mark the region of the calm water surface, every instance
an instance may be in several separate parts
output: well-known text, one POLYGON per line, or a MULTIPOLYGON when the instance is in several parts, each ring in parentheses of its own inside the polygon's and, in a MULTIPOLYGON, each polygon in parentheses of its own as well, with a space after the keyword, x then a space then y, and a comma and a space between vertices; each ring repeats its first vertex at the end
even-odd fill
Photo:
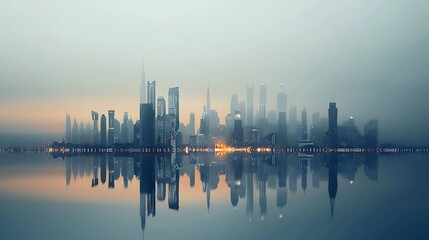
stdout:
POLYGON ((258 156, 244 155, 214 156, 209 154, 188 156, 149 155, 129 157, 118 157, 104 155, 71 157, 65 159, 33 153, 0 154, 0 239, 217 239, 429 239, 429 156, 412 154, 396 156, 358 155, 324 155, 308 156, 288 155, 258 156))

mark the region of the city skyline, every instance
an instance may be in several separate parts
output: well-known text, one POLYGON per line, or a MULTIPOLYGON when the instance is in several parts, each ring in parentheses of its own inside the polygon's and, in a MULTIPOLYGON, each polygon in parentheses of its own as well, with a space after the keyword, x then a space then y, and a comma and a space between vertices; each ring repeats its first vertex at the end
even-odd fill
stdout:
MULTIPOLYGON (((246 86, 251 82, 254 87, 254 107, 259 106, 258 85, 264 81, 270 94, 281 83, 285 84, 289 108, 295 106, 300 112, 304 106, 309 114, 318 111, 323 115, 326 109, 325 103, 334 98, 341 109, 339 120, 354 116, 360 127, 371 118, 377 118, 383 127, 381 137, 387 141, 403 138, 406 142, 429 142, 428 112, 423 110, 427 101, 429 49, 427 45, 429 33, 425 19, 427 2, 409 3, 394 0, 387 8, 377 2, 367 0, 357 2, 330 1, 321 9, 312 7, 317 1, 298 3, 293 2, 251 3, 245 11, 240 7, 242 3, 214 3, 199 4, 187 1, 167 6, 143 2, 130 9, 120 3, 97 4, 98 18, 82 3, 62 4, 51 1, 31 5, 22 1, 4 2, 0 5, 2 27, 0 32, 3 37, 0 61, 0 102, 0 133, 62 134, 64 115, 69 114, 85 122, 91 122, 89 111, 94 110, 106 114, 108 109, 115 109, 119 115, 126 111, 135 119, 138 115, 139 92, 143 61, 147 80, 156 80, 158 92, 165 92, 170 86, 179 86, 181 90, 181 122, 186 122, 190 113, 194 112, 198 120, 201 116, 201 103, 206 101, 205 89, 210 81, 211 108, 217 110, 222 122, 229 109, 228 104, 232 93, 236 92, 240 101, 246 99, 246 86), (7 22, 16 22, 18 32, 7 26, 7 22)), ((276 108, 276 97, 268 95, 267 110, 276 108)))

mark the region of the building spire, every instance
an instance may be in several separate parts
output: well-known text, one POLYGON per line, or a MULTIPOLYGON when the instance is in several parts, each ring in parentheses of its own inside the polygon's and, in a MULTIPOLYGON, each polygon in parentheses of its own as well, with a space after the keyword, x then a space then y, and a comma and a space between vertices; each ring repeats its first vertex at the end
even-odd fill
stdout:
POLYGON ((144 59, 143 57, 142 66, 141 78, 140 89, 140 104, 146 103, 147 100, 146 95, 146 83, 144 67, 144 59))
POLYGON ((210 87, 208 83, 207 94, 207 103, 206 107, 207 113, 209 113, 211 109, 210 102, 210 90, 209 86, 210 87))

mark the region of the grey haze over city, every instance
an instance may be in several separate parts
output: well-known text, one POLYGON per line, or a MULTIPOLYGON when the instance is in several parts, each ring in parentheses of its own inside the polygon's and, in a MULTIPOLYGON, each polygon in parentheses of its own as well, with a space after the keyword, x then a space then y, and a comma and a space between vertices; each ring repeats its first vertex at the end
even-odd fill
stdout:
POLYGON ((276 94, 281 83, 285 84, 289 108, 295 106, 299 114, 305 106, 307 113, 320 112, 321 117, 327 117, 328 103, 333 99, 337 102, 339 123, 353 115, 360 130, 369 119, 379 119, 380 143, 429 144, 429 94, 429 1, 384 1, 372 0, 350 1, 150 1, 26 1, 0 1, 0 144, 5 144, 14 133, 25 139, 27 134, 48 136, 48 143, 64 135, 65 115, 69 114, 81 121, 90 122, 90 110, 105 111, 115 109, 118 113, 129 112, 134 118, 138 118, 139 89, 143 58, 146 80, 157 80, 157 95, 167 97, 168 87, 180 87, 180 120, 186 124, 189 120, 189 113, 194 112, 199 120, 206 100, 206 89, 210 86, 212 109, 217 109, 222 123, 228 111, 232 94, 237 93, 239 101, 246 101, 246 85, 253 84, 255 94, 255 115, 257 112, 259 85, 265 83, 268 89, 268 110, 276 108, 276 94))

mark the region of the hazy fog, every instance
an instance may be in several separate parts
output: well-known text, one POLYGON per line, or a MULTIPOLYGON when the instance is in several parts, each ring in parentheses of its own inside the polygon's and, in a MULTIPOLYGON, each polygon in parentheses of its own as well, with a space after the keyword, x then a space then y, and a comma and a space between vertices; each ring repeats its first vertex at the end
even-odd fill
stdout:
POLYGON ((121 120, 124 111, 128 111, 134 119, 138 116, 139 88, 143 56, 145 63, 146 80, 157 80, 157 95, 167 96, 168 87, 180 86, 181 120, 187 123, 191 111, 200 119, 205 99, 206 88, 210 82, 213 109, 218 109, 222 123, 229 108, 231 94, 236 92, 240 101, 245 99, 245 86, 251 82, 255 88, 255 109, 258 102, 259 83, 264 82, 268 85, 268 109, 274 109, 276 89, 281 81, 287 85, 288 107, 296 106, 300 112, 305 105, 308 112, 320 111, 322 116, 327 116, 328 102, 334 97, 339 109, 339 121, 353 115, 360 126, 370 119, 379 118, 380 138, 384 143, 396 140, 417 143, 429 143, 429 92, 429 1, 386 1, 370 0, 348 1, 344 0, 328 1, 144 1, 42 1, 0 0, 0 132, 60 133, 64 130, 66 113, 83 121, 90 121, 90 109, 102 113, 111 108, 116 109, 121 120))

